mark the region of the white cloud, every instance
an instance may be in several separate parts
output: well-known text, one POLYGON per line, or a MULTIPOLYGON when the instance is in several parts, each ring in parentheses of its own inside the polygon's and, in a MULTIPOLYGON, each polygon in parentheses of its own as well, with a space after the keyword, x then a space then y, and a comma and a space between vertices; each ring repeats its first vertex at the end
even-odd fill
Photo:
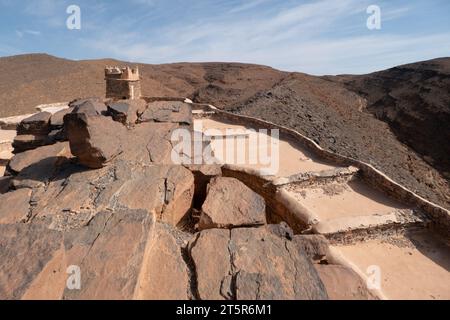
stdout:
POLYGON ((270 0, 249 0, 244 3, 231 9, 229 12, 230 13, 236 13, 249 10, 259 6, 263 4, 268 2, 270 0))
POLYGON ((16 30, 16 35, 20 38, 21 38, 25 35, 40 36, 41 34, 41 32, 40 31, 32 30, 16 30))
MULTIPOLYGON (((81 43, 87 47, 117 58, 150 63, 216 61, 231 61, 263 64, 290 71, 299 71, 317 74, 362 73, 373 71, 398 64, 431 58, 450 52, 450 36, 446 33, 435 35, 397 35, 384 32, 368 32, 365 23, 366 14, 365 10, 370 1, 350 0, 332 1, 324 0, 288 6, 273 12, 248 10, 251 14, 237 15, 233 13, 260 6, 266 0, 254 0, 235 8, 236 12, 231 11, 212 17, 203 18, 197 21, 190 21, 184 16, 154 30, 143 30, 123 31, 121 24, 112 24, 113 28, 101 32, 95 37, 83 39, 81 43), (351 20, 362 22, 357 25, 347 22, 361 14, 361 19, 351 20), (338 28, 345 29, 346 35, 339 36, 338 28)), ((405 15, 411 8, 391 6, 383 11, 386 19, 396 19, 405 15)), ((155 1, 133 0, 143 3, 153 4, 155 1)))

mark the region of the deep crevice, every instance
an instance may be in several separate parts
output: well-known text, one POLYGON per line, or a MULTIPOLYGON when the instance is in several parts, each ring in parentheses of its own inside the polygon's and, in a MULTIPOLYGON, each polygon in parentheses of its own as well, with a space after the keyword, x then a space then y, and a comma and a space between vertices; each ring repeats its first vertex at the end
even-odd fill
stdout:
POLYGON ((190 246, 194 247, 199 237, 199 233, 195 238, 192 243, 181 247, 181 254, 184 261, 187 267, 189 280, 189 290, 188 295, 191 300, 201 300, 200 295, 198 289, 197 273, 194 261, 190 253, 190 246))

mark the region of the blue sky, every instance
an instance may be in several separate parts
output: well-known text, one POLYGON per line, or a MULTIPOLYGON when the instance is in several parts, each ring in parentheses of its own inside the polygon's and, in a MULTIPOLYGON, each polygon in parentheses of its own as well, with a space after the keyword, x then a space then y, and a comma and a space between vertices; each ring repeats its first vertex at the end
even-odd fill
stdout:
POLYGON ((316 74, 366 73, 391 67, 396 65, 450 55, 450 1, 446 0, 329 0, 308 1, 294 0, 275 1, 271 0, 115 0, 103 1, 89 0, 0 0, 0 56, 40 52, 71 59, 92 59, 109 57, 130 61, 150 63, 223 61, 245 62, 268 65, 278 69, 316 74), (70 30, 66 27, 67 7, 73 4, 81 8, 81 30, 70 30), (366 25, 368 6, 374 4, 381 8, 381 30, 369 30, 366 25))

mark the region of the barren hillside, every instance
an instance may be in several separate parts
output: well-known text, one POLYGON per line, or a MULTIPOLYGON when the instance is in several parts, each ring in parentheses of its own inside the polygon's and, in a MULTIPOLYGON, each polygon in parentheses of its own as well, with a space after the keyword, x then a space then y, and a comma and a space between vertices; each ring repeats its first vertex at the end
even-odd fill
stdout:
MULTIPOLYGON (((74 61, 58 58, 43 54, 33 54, 0 58, 0 117, 25 113, 33 112, 36 105, 46 103, 71 100, 79 97, 92 96, 103 96, 105 91, 104 76, 104 66, 109 65, 119 65, 131 63, 108 59, 87 61, 74 61)), ((133 64, 139 66, 142 74, 142 89, 144 95, 157 96, 183 96, 196 97, 198 101, 212 102, 222 107, 237 101, 245 100, 259 91, 268 89, 285 76, 285 73, 263 66, 229 63, 206 63, 190 64, 184 63, 159 65, 133 64)))
POLYGON ((391 69, 362 76, 347 76, 329 77, 330 80, 342 83, 349 89, 366 98, 368 102, 367 111, 375 115, 379 119, 388 123, 398 139, 423 156, 426 161, 435 167, 447 173, 447 178, 450 177, 450 94, 450 58, 442 58, 400 66, 391 69))
POLYGON ((245 102, 236 104, 233 108, 234 112, 254 116, 293 128, 315 140, 322 147, 332 151, 370 163, 397 181, 427 198, 448 207, 450 206, 450 192, 448 181, 435 169, 427 163, 417 154, 398 140, 386 123, 375 118, 372 114, 365 112, 365 100, 358 95, 345 89, 339 84, 304 74, 292 74, 269 90, 258 94, 245 102))

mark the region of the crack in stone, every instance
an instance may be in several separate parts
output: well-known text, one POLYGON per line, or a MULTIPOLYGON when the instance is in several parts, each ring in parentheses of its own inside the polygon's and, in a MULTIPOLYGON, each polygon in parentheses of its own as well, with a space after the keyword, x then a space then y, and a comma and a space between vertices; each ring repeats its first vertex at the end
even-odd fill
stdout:
POLYGON ((230 274, 231 278, 230 285, 230 289, 231 297, 225 298, 228 300, 236 300, 236 277, 237 275, 236 268, 234 260, 234 256, 231 248, 232 234, 232 230, 229 230, 229 236, 228 243, 227 247, 229 256, 230 264, 230 274))
MULTIPOLYGON (((81 261, 80 266, 83 265, 85 260, 89 254, 91 250, 100 236, 106 229, 107 225, 114 215, 114 213, 111 213, 105 222, 103 227, 101 231, 99 232, 90 245, 88 250, 84 256, 81 261)), ((120 218, 118 223, 119 223, 123 220, 121 219, 120 218)))
POLYGON ((195 263, 192 257, 191 252, 192 248, 194 248, 200 236, 200 233, 195 236, 195 237, 191 245, 186 245, 185 247, 181 247, 182 258, 185 263, 187 267, 189 279, 189 286, 190 292, 189 296, 190 296, 192 300, 201 300, 201 298, 198 289, 198 277, 196 268, 195 263))

